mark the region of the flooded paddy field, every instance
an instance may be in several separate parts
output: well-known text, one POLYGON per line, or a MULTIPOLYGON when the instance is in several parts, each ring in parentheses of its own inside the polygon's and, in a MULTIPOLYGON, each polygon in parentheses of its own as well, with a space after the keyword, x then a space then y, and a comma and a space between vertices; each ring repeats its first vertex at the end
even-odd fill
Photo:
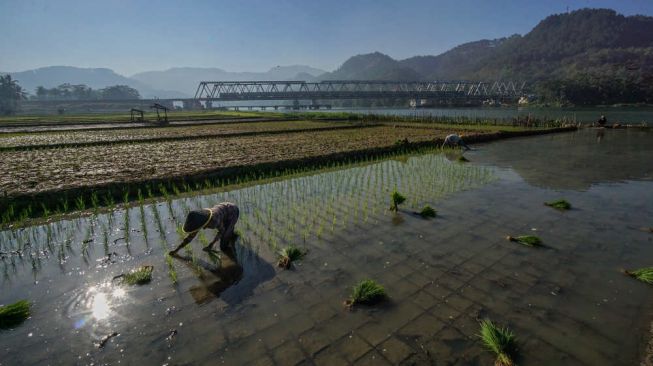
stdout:
POLYGON ((653 235, 645 230, 653 225, 653 136, 649 131, 625 130, 606 131, 582 130, 577 132, 508 140, 480 145, 464 155, 472 162, 460 163, 457 154, 425 154, 360 164, 344 169, 117 210, 0 233, 0 305, 26 299, 32 302, 31 317, 15 328, 0 330, 1 365, 44 364, 237 364, 281 365, 296 364, 336 365, 343 364, 494 364, 494 356, 485 350, 479 338, 479 320, 489 319, 516 332, 519 365, 631 365, 640 362, 649 336, 653 287, 622 274, 620 270, 651 266, 653 235), (207 229, 175 258, 165 254, 182 240, 180 229, 188 210, 211 206, 222 201, 235 202, 241 210, 235 253, 209 254, 201 250, 215 234, 207 229), (371 278, 386 288, 387 300, 374 306, 343 307, 354 284, 371 278), (153 265, 152 282, 138 286, 125 285, 113 277, 145 265, 153 265), (289 270, 277 268, 278 251, 292 244, 308 253, 289 270), (506 235, 540 236, 545 246, 536 249, 505 240, 506 235), (396 189, 407 198, 396 214, 389 211, 391 192, 396 189), (562 197, 570 202, 573 209, 562 212, 542 204, 562 197), (437 210, 437 217, 427 220, 413 213, 428 204, 437 210))

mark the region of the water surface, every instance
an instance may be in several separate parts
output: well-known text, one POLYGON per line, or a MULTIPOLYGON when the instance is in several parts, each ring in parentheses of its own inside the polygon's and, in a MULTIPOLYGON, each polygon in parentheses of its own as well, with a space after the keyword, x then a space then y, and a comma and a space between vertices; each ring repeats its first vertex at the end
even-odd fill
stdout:
POLYGON ((0 251, 11 252, 0 261, 0 304, 26 298, 33 302, 33 316, 17 329, 0 331, 1 364, 117 364, 191 364, 195 363, 260 364, 378 364, 448 362, 455 364, 492 364, 493 358, 478 341, 478 320, 486 317, 512 328, 520 339, 520 365, 631 365, 638 362, 652 317, 649 304, 653 297, 653 288, 623 275, 619 269, 651 266, 653 236, 640 228, 653 226, 652 134, 639 131, 605 131, 599 139, 595 129, 577 132, 507 140, 478 146, 465 155, 472 163, 458 163, 456 154, 424 155, 362 164, 354 167, 229 191, 201 195, 14 231, 0 232, 0 251), (208 230, 177 258, 167 262, 164 253, 181 240, 177 230, 187 210, 209 206, 225 199, 241 206, 240 235, 232 256, 211 257, 200 249, 215 235, 208 230), (342 305, 355 282, 370 277, 386 287, 390 300, 378 307, 346 311, 342 305), (146 263, 155 267, 152 283, 142 286, 123 286, 111 278, 146 263), (277 250, 291 243, 309 251, 307 257, 288 272, 276 268, 277 250), (537 234, 548 247, 534 250, 505 240, 506 235, 537 234), (389 212, 389 194, 395 187, 408 198, 398 216, 389 212), (542 202, 564 197, 575 207, 562 213, 545 206, 542 202), (438 217, 427 221, 412 213, 428 203, 438 211, 438 217), (99 349, 95 342, 114 332, 119 333, 99 349))

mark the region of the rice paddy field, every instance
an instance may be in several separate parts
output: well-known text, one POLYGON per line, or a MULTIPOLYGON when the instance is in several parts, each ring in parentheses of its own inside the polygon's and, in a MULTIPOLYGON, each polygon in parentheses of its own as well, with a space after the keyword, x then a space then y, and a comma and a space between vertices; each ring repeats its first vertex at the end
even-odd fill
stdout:
POLYGON ((1 139, 0 147, 6 150, 26 147, 30 148, 39 147, 57 147, 61 145, 80 145, 92 143, 99 144, 130 142, 135 140, 144 141, 176 138, 181 140, 196 137, 221 137, 236 134, 264 132, 284 132, 296 130, 306 130, 352 126, 354 125, 346 122, 282 121, 268 121, 266 122, 245 122, 215 123, 191 126, 180 126, 161 128, 119 128, 84 131, 72 131, 41 133, 17 133, 8 135, 1 139))
MULTIPOLYGON (((458 151, 408 153, 335 164, 326 169, 237 185, 214 184, 194 193, 137 200, 129 205, 52 217, 49 221, 3 228, 0 232, 0 306, 26 299, 30 302, 29 317, 18 325, 0 329, 0 365, 43 364, 137 364, 368 365, 417 364, 488 365, 509 356, 518 365, 633 365, 652 356, 647 350, 651 332, 653 287, 621 272, 653 266, 653 233, 653 134, 647 130, 585 130, 478 144, 462 160, 458 151), (176 257, 166 254, 183 239, 182 227, 187 212, 229 200, 241 208, 234 251, 206 252, 202 250, 216 233, 206 229, 176 257), (290 246, 300 252, 285 269, 276 265, 290 246), (536 236, 542 245, 528 247, 505 237, 536 236), (564 199, 571 205, 563 211, 544 204, 564 199), (406 199, 396 201, 397 211, 391 211, 393 191, 406 199), (418 215, 428 204, 436 217, 418 215)), ((189 174, 207 166, 235 165, 390 146, 403 139, 424 143, 444 137, 450 130, 369 126, 361 128, 143 143, 117 143, 77 148, 49 148, 0 152, 8 177, 2 184, 7 192, 46 190, 113 179, 165 175, 180 169, 189 174), (37 176, 35 187, 25 188, 15 181, 26 181, 37 176), (69 179, 76 169, 92 176, 69 179)))
POLYGON ((34 132, 17 132, 0 134, 0 163, 4 168, 4 174, 0 178, 0 201, 8 208, 2 215, 2 224, 31 217, 47 216, 51 213, 66 213, 74 209, 97 208, 141 199, 221 186, 238 181, 257 179, 265 175, 279 174, 280 168, 304 169, 315 165, 324 166, 336 161, 364 160, 384 152, 413 149, 417 147, 437 148, 446 135, 454 131, 475 136, 489 135, 500 130, 500 126, 443 126, 407 124, 338 121, 268 120, 255 122, 212 122, 208 124, 141 128, 107 128, 92 130, 77 130, 34 132))

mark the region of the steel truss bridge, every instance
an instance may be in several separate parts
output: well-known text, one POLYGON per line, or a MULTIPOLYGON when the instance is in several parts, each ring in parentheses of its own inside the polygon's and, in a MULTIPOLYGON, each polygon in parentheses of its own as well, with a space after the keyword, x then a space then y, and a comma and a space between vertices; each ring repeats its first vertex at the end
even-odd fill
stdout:
POLYGON ((500 100, 516 100, 523 95, 525 83, 509 81, 484 82, 462 81, 389 81, 336 80, 316 82, 294 81, 203 81, 199 83, 195 96, 195 101, 225 101, 282 100, 305 100, 370 99, 399 98, 407 99, 462 102, 467 101, 480 101, 489 99, 500 100))

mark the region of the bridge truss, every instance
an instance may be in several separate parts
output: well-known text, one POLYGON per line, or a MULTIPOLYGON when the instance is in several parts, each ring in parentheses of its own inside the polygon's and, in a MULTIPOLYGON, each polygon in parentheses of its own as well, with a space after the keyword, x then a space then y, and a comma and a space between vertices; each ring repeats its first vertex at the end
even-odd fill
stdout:
POLYGON ((234 101, 257 100, 318 100, 341 99, 375 99, 392 98, 427 99, 516 99, 523 95, 525 83, 518 83, 511 81, 497 81, 492 83, 465 81, 373 81, 351 80, 336 80, 316 82, 294 81, 203 81, 199 83, 195 96, 196 101, 234 101))

